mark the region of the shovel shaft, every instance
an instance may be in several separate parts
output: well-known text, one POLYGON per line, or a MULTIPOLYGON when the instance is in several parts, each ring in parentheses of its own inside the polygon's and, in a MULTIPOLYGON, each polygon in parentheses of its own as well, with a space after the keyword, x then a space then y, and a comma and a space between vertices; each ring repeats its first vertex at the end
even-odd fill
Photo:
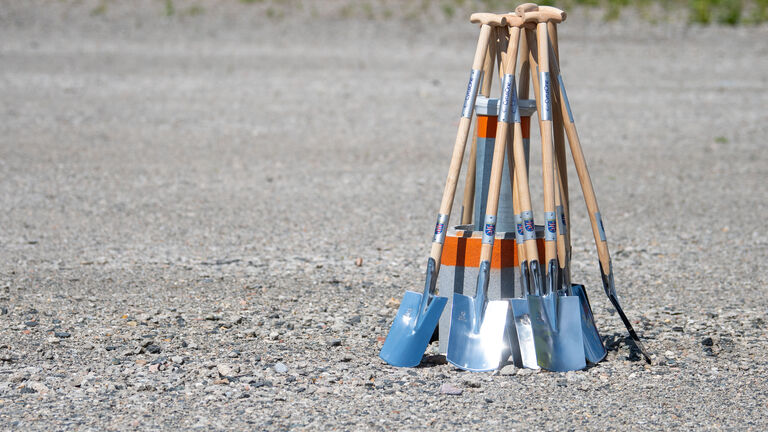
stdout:
MULTIPOLYGON (((477 123, 475 123, 475 133, 473 134, 468 163, 462 207, 461 225, 467 225, 472 223, 474 204, 474 198, 476 175, 477 141, 477 123)), ((485 97, 489 97, 493 80, 493 72, 496 55, 496 44, 489 43, 487 49, 483 65, 483 78, 480 89, 480 94, 485 97)))
POLYGON ((486 208, 486 220, 484 224, 484 235, 480 258, 481 262, 490 261, 493 247, 493 237, 495 233, 495 225, 502 179, 503 167, 509 132, 510 121, 515 119, 515 124, 519 124, 519 115, 514 76, 519 38, 519 31, 510 33, 506 52, 502 52, 501 61, 504 74, 502 84, 502 94, 497 126, 497 132, 494 149, 486 208))
POLYGON ((436 272, 439 271, 439 267, 445 235, 447 229, 463 158, 469 131, 477 91, 482 74, 482 69, 488 47, 491 30, 489 25, 483 24, 481 28, 466 94, 452 155, 451 161, 438 216, 431 249, 430 256, 437 264, 436 272))
POLYGON ((558 62, 556 56, 551 63, 553 74, 557 82, 558 90, 554 95, 559 98, 559 107, 563 120, 566 134, 574 163, 587 208, 600 263, 603 269, 610 269, 610 258, 604 229, 597 200, 580 141, 562 77, 560 73, 558 62))
POLYGON ((546 22, 539 22, 537 26, 537 31, 539 74, 539 104, 540 108, 539 115, 541 119, 542 170, 544 201, 545 227, 545 261, 549 262, 557 258, 556 243, 556 223, 555 216, 554 171, 552 136, 552 112, 551 83, 549 65, 547 26, 546 22))

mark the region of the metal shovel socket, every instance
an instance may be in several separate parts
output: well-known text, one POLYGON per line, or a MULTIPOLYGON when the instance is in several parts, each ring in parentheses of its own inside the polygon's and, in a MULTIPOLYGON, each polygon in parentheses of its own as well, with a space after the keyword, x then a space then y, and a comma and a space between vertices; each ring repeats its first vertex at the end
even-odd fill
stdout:
POLYGON ((543 295, 532 295, 528 298, 538 365, 544 369, 561 372, 584 369, 586 365, 582 331, 580 322, 579 301, 578 297, 561 296, 554 290, 556 277, 557 260, 551 260, 548 266, 549 270, 547 277, 548 292, 543 295))
POLYGON ((454 293, 452 310, 451 325, 446 357, 448 362, 461 369, 478 372, 494 370, 498 368, 508 347, 506 347, 506 323, 509 305, 508 300, 487 301, 487 295, 490 273, 490 261, 483 261, 480 265, 475 296, 470 296, 454 293))
POLYGON ((416 367, 420 362, 433 334, 448 299, 444 297, 434 295, 436 286, 436 262, 431 256, 428 260, 424 292, 420 294, 412 291, 406 291, 388 335, 380 352, 380 358, 391 365, 399 367, 416 367))
POLYGON ((621 306, 615 289, 612 266, 612 263, 609 259, 609 265, 608 274, 605 271, 601 262, 600 267, 604 290, 609 299, 619 315, 630 335, 635 345, 641 353, 648 364, 652 363, 651 359, 644 347, 640 339, 623 310, 621 306))

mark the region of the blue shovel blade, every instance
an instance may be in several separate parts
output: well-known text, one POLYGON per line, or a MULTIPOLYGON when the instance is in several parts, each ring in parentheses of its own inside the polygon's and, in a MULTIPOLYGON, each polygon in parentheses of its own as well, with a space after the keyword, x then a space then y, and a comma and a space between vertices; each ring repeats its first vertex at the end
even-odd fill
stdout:
POLYGON ((462 369, 477 372, 494 370, 499 367, 506 349, 505 342, 506 323, 509 304, 507 300, 489 301, 482 316, 476 316, 475 310, 475 297, 458 294, 454 294, 451 324, 446 358, 448 362, 462 369))
POLYGON ((531 295, 528 298, 538 364, 542 368, 547 370, 561 372, 584 369, 586 365, 582 331, 580 320, 580 304, 577 296, 559 296, 555 293, 543 296, 531 295))
POLYGON ((419 309, 422 298, 422 294, 410 291, 406 291, 388 335, 380 352, 380 357, 389 364, 398 367, 413 367, 419 364, 428 345, 447 301, 446 297, 433 296, 423 316, 419 316, 419 309))
POLYGON ((512 350, 516 366, 534 369, 539 369, 536 357, 536 352, 528 302, 525 298, 514 298, 509 300, 512 311, 517 347, 512 347, 512 350))
POLYGON ((607 353, 596 326, 591 308, 584 286, 573 284, 572 289, 573 295, 579 298, 580 302, 580 306, 581 324, 583 336, 585 353, 587 361, 594 364, 600 362, 606 357, 607 353))

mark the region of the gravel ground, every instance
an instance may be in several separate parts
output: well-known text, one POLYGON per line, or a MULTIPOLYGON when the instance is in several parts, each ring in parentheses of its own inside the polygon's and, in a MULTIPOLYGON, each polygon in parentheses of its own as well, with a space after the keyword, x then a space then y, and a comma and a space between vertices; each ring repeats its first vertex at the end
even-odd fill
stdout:
MULTIPOLYGON (((587 285, 609 352, 607 360, 584 371, 559 374, 507 368, 496 374, 470 374, 451 367, 438 355, 428 355, 418 369, 395 369, 376 357, 404 290, 419 288, 477 31, 463 19, 445 20, 337 18, 306 8, 273 21, 271 5, 204 2, 198 12, 183 2, 172 17, 165 17, 162 2, 101 3, 2 0, 0 10, 0 428, 10 430, 217 429, 380 430, 406 429, 489 430, 557 430, 768 429, 768 345, 766 341, 768 232, 757 220, 768 212, 768 162, 763 149, 768 127, 768 28, 688 28, 675 24, 651 26, 632 19, 606 25, 578 10, 561 29, 563 69, 611 243, 618 291, 655 361, 648 366, 632 352, 621 323, 601 291, 596 256, 582 205, 573 204, 574 279, 587 285)), ((572 200, 582 200, 573 181, 572 200)))

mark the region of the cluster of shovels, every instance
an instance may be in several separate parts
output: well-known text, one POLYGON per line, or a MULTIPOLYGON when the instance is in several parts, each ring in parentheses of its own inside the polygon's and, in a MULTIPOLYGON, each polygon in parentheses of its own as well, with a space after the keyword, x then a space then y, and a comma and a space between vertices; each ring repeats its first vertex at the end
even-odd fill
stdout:
POLYGON ((437 295, 436 285, 442 251, 478 91, 484 74, 493 73, 495 60, 487 61, 488 54, 498 52, 501 90, 496 137, 484 220, 480 265, 475 296, 454 293, 446 358, 453 365, 469 371, 491 371, 503 366, 510 358, 516 366, 555 371, 579 370, 605 359, 606 351, 595 324, 584 286, 570 283, 570 244, 565 132, 586 204, 597 249, 604 290, 621 318, 638 350, 649 364, 650 359, 622 308, 615 292, 612 267, 601 216, 560 72, 556 25, 564 21, 567 14, 557 8, 525 3, 508 14, 477 13, 472 15, 471 22, 480 24, 480 34, 470 75, 448 175, 427 264, 424 293, 406 292, 380 354, 381 358, 393 366, 412 367, 420 363, 448 299, 437 295), (490 301, 487 297, 499 199, 505 156, 510 171, 523 297, 490 301), (544 209, 544 257, 539 256, 518 101, 528 96, 530 84, 534 90, 540 130, 544 209), (519 55, 521 60, 519 93, 514 79, 519 55))

